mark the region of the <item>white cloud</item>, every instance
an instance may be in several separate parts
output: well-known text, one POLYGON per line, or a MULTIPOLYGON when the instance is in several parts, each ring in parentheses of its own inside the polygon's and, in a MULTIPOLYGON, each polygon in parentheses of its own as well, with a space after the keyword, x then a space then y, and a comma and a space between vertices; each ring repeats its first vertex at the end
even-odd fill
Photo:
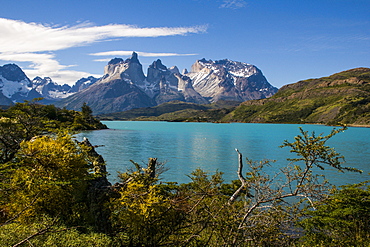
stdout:
POLYGON ((245 7, 247 5, 246 1, 242 0, 224 0, 222 5, 219 7, 224 8, 236 9, 245 7))
MULTIPOLYGON (((108 41, 112 39, 127 37, 153 37, 183 35, 206 32, 207 26, 179 27, 163 27, 143 28, 131 25, 113 24, 101 26, 95 26, 90 23, 85 23, 74 26, 64 26, 58 27, 45 25, 37 23, 28 23, 18 20, 13 20, 0 18, 0 60, 15 62, 27 62, 31 63, 31 69, 26 69, 25 72, 30 78, 34 75, 45 76, 49 76, 53 78, 61 78, 60 82, 67 83, 73 83, 83 75, 88 75, 87 73, 78 71, 65 70, 72 65, 61 65, 56 59, 56 55, 50 52, 81 46, 89 45, 95 42, 99 42, 108 41)), ((148 56, 152 53, 143 53, 142 56, 148 56)), ((173 53, 163 53, 169 56, 173 53)))
POLYGON ((92 61, 99 62, 108 62, 112 59, 110 58, 106 58, 104 59, 95 59, 92 61))
POLYGON ((197 33, 206 32, 207 26, 183 27, 164 27, 144 28, 128 25, 124 25, 114 24, 102 26, 92 26, 91 24, 79 25, 70 27, 66 26, 62 27, 52 27, 40 24, 32 23, 27 23, 17 20, 13 20, 0 18, 0 44, 0 52, 38 52, 62 50, 67 48, 86 45, 94 42, 101 41, 112 38, 133 37, 154 37, 165 36, 184 35, 192 33, 197 33))
MULTIPOLYGON (((148 57, 160 57, 179 56, 190 56, 199 55, 197 54, 188 54, 170 53, 158 53, 142 52, 138 51, 136 52, 139 56, 148 57)), ((104 52, 92 53, 88 55, 97 56, 129 56, 131 55, 133 51, 106 51, 108 52, 104 52)), ((93 60, 96 61, 106 61, 106 59, 96 59, 98 60, 93 60)))

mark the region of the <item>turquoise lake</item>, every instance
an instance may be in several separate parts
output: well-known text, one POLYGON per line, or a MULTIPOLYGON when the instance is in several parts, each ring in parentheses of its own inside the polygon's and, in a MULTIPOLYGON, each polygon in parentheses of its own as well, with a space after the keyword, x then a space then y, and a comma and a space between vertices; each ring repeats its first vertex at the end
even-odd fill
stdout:
MULTIPOLYGON (((88 138, 93 145, 105 145, 95 150, 105 158, 110 182, 117 182, 117 171, 123 172, 134 167, 130 161, 132 160, 145 166, 149 157, 158 158, 158 162, 165 162, 165 166, 168 170, 161 175, 162 180, 183 183, 191 180, 186 176, 199 167, 211 174, 218 170, 224 173, 223 177, 226 183, 237 178, 238 159, 235 147, 244 155, 242 156, 257 161, 266 159, 276 160, 268 170, 271 174, 276 173, 280 168, 288 164, 287 157, 296 157, 289 152, 289 148, 279 148, 285 139, 293 143, 295 135, 300 134, 299 127, 310 132, 315 131, 316 135, 321 133, 328 134, 334 127, 315 125, 231 123, 227 124, 205 123, 144 122, 128 121, 103 121, 110 129, 95 131, 86 131, 76 135, 76 139, 88 138)), ((353 173, 341 173, 332 169, 318 170, 332 183, 338 185, 361 182, 370 179, 370 128, 356 128, 352 127, 330 139, 327 144, 346 157, 343 166, 355 167, 365 172, 361 174, 353 173)))

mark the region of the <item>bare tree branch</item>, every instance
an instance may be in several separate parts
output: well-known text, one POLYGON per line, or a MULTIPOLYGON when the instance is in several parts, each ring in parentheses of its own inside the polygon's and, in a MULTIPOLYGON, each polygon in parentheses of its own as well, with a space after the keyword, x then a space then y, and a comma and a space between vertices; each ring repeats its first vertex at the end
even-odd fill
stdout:
POLYGON ((233 202, 239 195, 242 190, 247 184, 247 182, 242 173, 243 167, 242 154, 238 151, 240 150, 236 149, 235 150, 238 154, 238 158, 239 164, 237 173, 240 181, 241 181, 242 184, 241 185, 234 193, 230 198, 228 202, 229 204, 233 202))

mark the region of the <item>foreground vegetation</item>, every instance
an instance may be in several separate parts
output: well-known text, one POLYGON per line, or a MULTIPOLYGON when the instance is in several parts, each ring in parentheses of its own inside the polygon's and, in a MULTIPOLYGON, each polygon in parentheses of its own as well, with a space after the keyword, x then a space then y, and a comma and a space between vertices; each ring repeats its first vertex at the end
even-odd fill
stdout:
POLYGON ((271 161, 255 161, 244 159, 238 150, 239 163, 234 165, 240 179, 226 184, 222 178, 222 173, 208 174, 198 168, 189 175, 191 182, 186 184, 160 182, 158 175, 165 171, 165 166, 154 158, 150 158, 145 166, 133 162, 133 169, 119 174, 120 182, 112 185, 107 181, 104 160, 87 140, 76 142, 61 123, 45 118, 43 107, 30 103, 17 105, 18 112, 3 118, 0 124, 1 137, 12 135, 15 142, 11 151, 6 144, 1 146, 0 179, 0 246, 7 246, 369 246, 370 242, 370 187, 368 182, 344 186, 340 188, 332 187, 317 170, 329 168, 344 172, 361 172, 354 168, 342 166, 343 157, 325 144, 328 140, 346 128, 335 129, 328 135, 316 135, 303 131, 292 141, 285 141, 281 147, 289 148, 297 157, 288 161, 288 165, 270 176, 268 172, 275 163, 271 161), (24 114, 34 108, 36 115, 24 114))

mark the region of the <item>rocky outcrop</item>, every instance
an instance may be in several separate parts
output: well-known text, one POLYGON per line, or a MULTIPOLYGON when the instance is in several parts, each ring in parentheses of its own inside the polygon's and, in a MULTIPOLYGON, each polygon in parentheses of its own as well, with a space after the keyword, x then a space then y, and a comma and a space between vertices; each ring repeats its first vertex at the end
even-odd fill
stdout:
POLYGON ((110 218, 110 213, 107 208, 105 204, 109 199, 109 195, 111 192, 111 184, 107 178, 107 173, 106 169, 105 162, 102 156, 96 152, 95 148, 86 137, 82 142, 77 142, 86 149, 93 167, 95 177, 89 181, 89 184, 87 196, 89 207, 90 212, 90 216, 94 221, 96 229, 101 232, 110 232, 111 228, 110 218))

